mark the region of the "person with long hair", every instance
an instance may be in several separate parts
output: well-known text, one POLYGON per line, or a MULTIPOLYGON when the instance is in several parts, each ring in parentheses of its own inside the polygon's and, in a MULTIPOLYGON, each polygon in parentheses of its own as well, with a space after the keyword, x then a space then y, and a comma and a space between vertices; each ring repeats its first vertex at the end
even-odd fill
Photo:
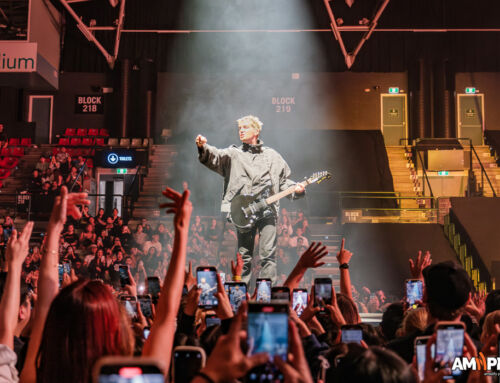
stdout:
POLYGON ((36 383, 66 382, 79 383, 89 383, 91 376, 91 368, 100 357, 108 355, 132 356, 134 346, 134 340, 129 319, 109 288, 100 281, 96 280, 80 280, 61 290, 50 306, 37 356, 36 383))

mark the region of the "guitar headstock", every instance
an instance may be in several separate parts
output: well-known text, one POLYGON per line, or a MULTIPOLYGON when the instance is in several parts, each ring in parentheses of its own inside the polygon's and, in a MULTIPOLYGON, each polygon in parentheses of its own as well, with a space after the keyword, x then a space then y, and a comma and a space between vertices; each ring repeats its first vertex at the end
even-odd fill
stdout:
POLYGON ((317 183, 318 184, 325 180, 330 179, 332 176, 330 172, 326 171, 319 171, 321 172, 316 172, 311 175, 307 180, 307 184, 317 183))

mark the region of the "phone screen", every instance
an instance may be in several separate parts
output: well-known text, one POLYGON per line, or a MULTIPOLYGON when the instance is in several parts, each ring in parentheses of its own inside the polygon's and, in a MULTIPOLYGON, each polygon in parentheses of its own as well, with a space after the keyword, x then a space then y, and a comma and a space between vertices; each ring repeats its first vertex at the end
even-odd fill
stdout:
POLYGON ((275 355, 280 356, 283 360, 287 360, 288 340, 288 306, 285 304, 252 304, 249 306, 248 319, 248 338, 249 350, 252 355, 261 352, 267 352, 272 360, 275 355))
POLYGON ((423 297, 423 285, 421 280, 407 280, 406 283, 406 297, 407 301, 410 306, 410 307, 414 305, 416 301, 421 301, 423 297))
POLYGON ((361 343, 362 337, 362 330, 360 329, 342 329, 341 334, 341 342, 344 343, 361 343))
MULTIPOLYGON (((436 348, 436 352, 435 361, 437 365, 443 365, 451 368, 456 357, 461 357, 462 355, 464 343, 464 328, 457 328, 450 325, 449 327, 437 329, 436 348)), ((444 379, 451 379, 461 374, 461 370, 452 370, 452 376, 445 376, 444 379)))
POLYGON ((131 282, 128 273, 128 266, 126 265, 119 265, 119 273, 120 283, 122 288, 126 286, 127 285, 131 285, 131 282))
POLYGON ((152 318, 152 301, 150 296, 138 296, 142 313, 146 318, 152 318))
POLYGON ((58 269, 59 283, 61 286, 63 279, 64 269, 63 264, 58 264, 58 269))
POLYGON ((148 292, 152 297, 156 297, 159 295, 160 291, 160 286, 159 279, 156 277, 148 277, 147 281, 148 285, 148 292))
POLYGON ((261 302, 268 303, 271 301, 271 280, 265 279, 261 279, 263 280, 257 280, 256 284, 257 292, 257 296, 256 298, 257 302, 261 302))
POLYGON ((131 299, 134 297, 123 297, 119 300, 124 307, 127 313, 132 320, 136 319, 137 315, 136 303, 135 299, 131 299))
POLYGON ((321 311, 325 311, 325 304, 331 304, 332 300, 332 285, 331 281, 325 282, 316 281, 314 286, 315 298, 315 305, 320 307, 321 311))
POLYGON ((199 307, 210 307, 217 306, 218 302, 214 294, 216 293, 217 289, 217 274, 215 268, 202 268, 197 268, 197 280, 198 286, 201 290, 201 294, 199 300, 199 307))
POLYGON ((202 368, 202 356, 199 351, 192 350, 174 350, 174 379, 175 383, 189 383, 194 377, 202 368))
POLYGON ((308 303, 308 295, 307 290, 303 289, 305 290, 294 290, 292 296, 293 300, 292 302, 292 306, 295 311, 299 317, 301 316, 308 303))
POLYGON ((246 300, 246 295, 247 291, 245 283, 225 283, 225 287, 233 312, 237 312, 242 302, 246 300))
POLYGON ((103 365, 98 376, 98 383, 164 383, 164 378, 163 374, 156 366, 138 365, 124 365, 120 366, 114 365, 103 365))
POLYGON ((271 300, 285 300, 289 301, 290 299, 290 293, 287 287, 273 287, 271 290, 271 300))
POLYGON ((207 328, 211 326, 220 325, 221 323, 221 319, 215 316, 206 316, 205 319, 206 326, 207 328))
MULTIPOLYGON (((426 354, 426 346, 428 338, 421 340, 417 339, 415 348, 417 365, 417 370, 419 378, 419 381, 424 381, 425 372, 426 354)), ((435 345, 431 345, 431 357, 434 358, 435 356, 435 345)))

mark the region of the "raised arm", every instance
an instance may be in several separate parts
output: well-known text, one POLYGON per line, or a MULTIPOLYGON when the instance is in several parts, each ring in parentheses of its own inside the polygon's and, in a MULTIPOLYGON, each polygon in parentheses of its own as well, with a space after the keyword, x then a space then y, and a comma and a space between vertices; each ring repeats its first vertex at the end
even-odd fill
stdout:
POLYGON ((328 254, 326 247, 320 242, 312 242, 308 249, 302 254, 299 260, 294 268, 286 280, 284 285, 288 287, 291 293, 295 288, 297 288, 307 269, 312 268, 316 268, 324 265, 324 262, 320 262, 322 258, 328 254))
POLYGON ((198 135, 195 142, 198 148, 199 157, 199 161, 204 165, 210 169, 218 173, 224 177, 228 174, 230 167, 231 158, 228 149, 219 149, 213 146, 207 144, 207 140, 204 136, 198 135))
POLYGON ((6 260, 8 267, 8 271, 6 279, 4 291, 0 303, 0 344, 6 345, 13 350, 14 333, 17 323, 20 301, 20 286, 22 266, 25 259, 29 251, 29 241, 33 227, 33 222, 28 222, 19 236, 19 238, 15 229, 9 239, 6 249, 6 260))
POLYGON ((87 193, 73 193, 69 194, 67 189, 64 185, 61 189, 61 194, 55 200, 48 226, 44 252, 41 260, 38 284, 38 295, 35 307, 35 316, 33 322, 33 326, 24 366, 21 376, 21 382, 36 382, 36 359, 42 336, 45 323, 52 301, 58 293, 59 289, 58 264, 59 260, 59 242, 62 231, 68 215, 72 216, 77 220, 81 218, 81 214, 78 205, 89 205, 90 201, 87 198, 87 193))
POLYGON ((349 262, 352 256, 352 253, 344 248, 345 242, 345 238, 343 238, 341 244, 340 250, 337 255, 337 260, 339 265, 340 273, 340 288, 341 292, 347 296, 352 300, 353 300, 351 283, 349 269, 349 262))
POLYGON ((162 193, 173 202, 160 205, 160 208, 167 208, 167 213, 174 213, 174 225, 175 231, 173 249, 170 264, 162 288, 155 320, 152 326, 150 335, 144 345, 143 350, 143 355, 161 360, 165 363, 166 368, 165 371, 169 370, 170 363, 176 324, 176 318, 179 310, 185 276, 186 258, 186 251, 190 218, 192 211, 192 205, 189 199, 190 190, 185 190, 182 195, 172 189, 168 188, 162 193))

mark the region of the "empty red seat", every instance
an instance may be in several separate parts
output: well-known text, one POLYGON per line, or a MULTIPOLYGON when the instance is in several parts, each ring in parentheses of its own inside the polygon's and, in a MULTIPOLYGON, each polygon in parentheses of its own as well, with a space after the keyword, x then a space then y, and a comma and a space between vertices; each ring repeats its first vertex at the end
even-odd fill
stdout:
POLYGON ((93 139, 91 138, 83 138, 82 141, 82 145, 85 146, 92 146, 93 144, 93 139))
POLYGON ((14 148, 10 148, 10 156, 18 157, 22 157, 24 154, 24 149, 20 147, 12 147, 14 148))
POLYGON ((69 144, 69 139, 67 138, 59 138, 59 140, 58 145, 61 146, 68 146, 69 144))
POLYGON ((9 146, 17 146, 21 143, 20 142, 19 138, 10 138, 9 141, 9 146))
POLYGON ((77 136, 86 136, 87 134, 87 129, 86 129, 81 128, 77 129, 77 136))
POLYGON ((65 131, 64 135, 67 136, 75 136, 76 134, 76 129, 72 128, 66 128, 65 131))
POLYGON ((88 135, 91 136, 97 136, 99 135, 99 131, 98 129, 90 128, 92 129, 88 129, 88 135))
POLYGON ((105 143, 104 138, 96 138, 95 141, 95 145, 98 146, 105 146, 105 143))
POLYGON ((31 138, 22 138, 20 144, 22 146, 28 147, 31 146, 32 142, 31 138))
POLYGON ((101 128, 99 131, 99 136, 104 137, 109 137, 109 133, 107 129, 101 128))
POLYGON ((86 162, 88 168, 93 168, 93 160, 92 158, 88 158, 87 160, 87 164, 86 162))
POLYGON ((2 148, 0 152, 0 155, 3 156, 10 156, 10 149, 8 148, 2 148))
POLYGON ((6 169, 0 169, 0 179, 4 179, 6 178, 11 174, 10 170, 6 169))
POLYGON ((81 145, 81 138, 71 138, 70 143, 71 146, 77 146, 81 145))
POLYGON ((18 158, 12 157, 5 157, 1 160, 0 161, 0 167, 2 168, 11 169, 15 168, 18 164, 19 162, 18 158))

